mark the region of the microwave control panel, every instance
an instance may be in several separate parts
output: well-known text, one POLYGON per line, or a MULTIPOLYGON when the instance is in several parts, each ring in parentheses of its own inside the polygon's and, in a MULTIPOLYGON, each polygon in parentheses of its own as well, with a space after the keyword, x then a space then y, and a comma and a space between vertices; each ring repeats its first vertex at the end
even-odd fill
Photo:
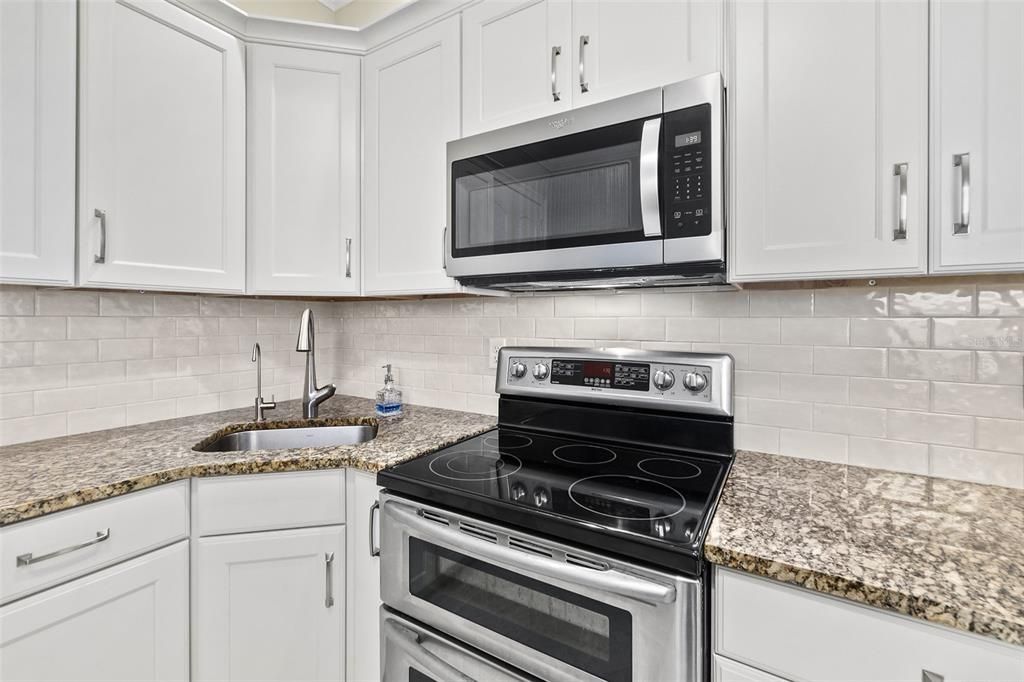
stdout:
POLYGON ((711 234, 711 216, 712 207, 711 194, 712 175, 711 156, 711 104, 702 104, 696 106, 669 112, 664 115, 662 142, 662 185, 660 189, 663 203, 664 231, 667 238, 700 236, 711 234))

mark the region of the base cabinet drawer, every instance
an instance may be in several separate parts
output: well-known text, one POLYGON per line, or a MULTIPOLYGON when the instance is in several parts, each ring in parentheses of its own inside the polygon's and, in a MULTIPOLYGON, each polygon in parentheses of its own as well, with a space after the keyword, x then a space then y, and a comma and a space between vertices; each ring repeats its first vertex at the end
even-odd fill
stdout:
POLYGON ((0 608, 0 680, 26 682, 46 681, 187 680, 189 674, 188 613, 188 542, 183 540, 173 545, 67 583, 0 608))
POLYGON ((713 682, 788 682, 783 679, 729 659, 715 654, 713 658, 713 682))
POLYGON ((930 679, 947 681, 1019 682, 1024 679, 1024 648, 834 598, 800 588, 720 568, 715 573, 713 608, 714 653, 790 680, 917 682, 930 679))

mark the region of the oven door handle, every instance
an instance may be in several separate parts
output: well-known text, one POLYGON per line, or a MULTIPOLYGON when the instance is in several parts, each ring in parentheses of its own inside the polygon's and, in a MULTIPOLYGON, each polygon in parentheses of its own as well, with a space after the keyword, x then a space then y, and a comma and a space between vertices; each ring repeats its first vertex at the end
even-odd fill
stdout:
POLYGON ((662 119, 658 117, 644 121, 642 131, 640 149, 640 164, 639 175, 641 210, 644 237, 662 237, 662 228, 659 186, 660 131, 662 119))
MULTIPOLYGON (((466 675, 432 651, 423 646, 417 633, 403 626, 393 619, 387 618, 383 624, 385 640, 393 643, 412 659, 425 668, 430 675, 441 680, 456 682, 475 682, 472 678, 466 675)), ((431 641, 440 649, 451 649, 446 645, 436 638, 431 641)))
POLYGON ((426 540, 443 543, 461 552, 521 571, 529 571, 551 579, 561 580, 594 591, 609 593, 644 603, 655 605, 673 603, 676 598, 676 590, 674 586, 651 581, 611 569, 601 570, 577 566, 542 556, 522 552, 478 538, 463 532, 440 526, 421 517, 414 507, 388 500, 383 506, 383 514, 392 516, 396 522, 408 532, 426 540))

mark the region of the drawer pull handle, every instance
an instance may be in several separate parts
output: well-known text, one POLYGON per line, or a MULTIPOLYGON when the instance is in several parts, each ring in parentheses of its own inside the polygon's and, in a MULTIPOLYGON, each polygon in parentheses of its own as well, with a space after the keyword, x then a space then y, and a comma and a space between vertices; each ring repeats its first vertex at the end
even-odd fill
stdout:
POLYGON ((332 571, 335 554, 331 552, 324 555, 325 561, 325 576, 326 584, 325 607, 328 608, 334 606, 333 585, 333 580, 332 571))
POLYGON ((938 674, 927 670, 922 669, 921 682, 944 682, 944 676, 938 674))
POLYGON ((897 225, 893 233, 893 240, 903 240, 907 239, 908 206, 908 189, 907 184, 909 163, 899 163, 894 165, 894 175, 898 180, 897 213, 897 225))
POLYGON ((38 563, 74 552, 99 543, 108 540, 110 536, 110 529, 108 528, 101 531, 96 531, 96 537, 81 543, 63 548, 40 556, 35 556, 31 553, 23 554, 16 557, 16 564, 18 567, 27 566, 38 563))
POLYGON ((368 531, 369 547, 369 552, 371 557, 376 557, 380 556, 380 547, 374 542, 375 528, 375 518, 380 506, 378 501, 375 501, 371 506, 369 512, 369 527, 368 531))
POLYGON ((960 169, 960 182, 959 186, 960 202, 960 220, 953 225, 953 235, 968 234, 970 223, 970 153, 953 154, 953 166, 960 169))
POLYGON ((551 85, 551 95, 554 102, 560 102, 560 93, 558 89, 557 78, 557 57, 561 55, 561 46, 553 46, 551 49, 551 71, 550 75, 551 85))
POLYGON ((106 253, 107 249, 106 245, 107 237, 106 212, 99 209, 94 209, 94 217, 99 218, 100 238, 98 253, 94 255, 94 263, 101 264, 106 263, 106 253))

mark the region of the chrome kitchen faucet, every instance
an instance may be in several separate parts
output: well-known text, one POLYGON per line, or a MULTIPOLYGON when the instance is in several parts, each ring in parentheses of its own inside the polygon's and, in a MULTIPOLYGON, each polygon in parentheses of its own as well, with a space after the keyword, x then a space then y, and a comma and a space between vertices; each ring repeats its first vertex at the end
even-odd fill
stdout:
POLYGON ((296 348, 296 352, 303 352, 307 354, 306 360, 304 384, 302 398, 303 418, 312 419, 317 417, 319 405, 333 396, 337 388, 333 383, 318 388, 316 383, 314 330, 314 317, 311 309, 307 308, 302 313, 296 348))

